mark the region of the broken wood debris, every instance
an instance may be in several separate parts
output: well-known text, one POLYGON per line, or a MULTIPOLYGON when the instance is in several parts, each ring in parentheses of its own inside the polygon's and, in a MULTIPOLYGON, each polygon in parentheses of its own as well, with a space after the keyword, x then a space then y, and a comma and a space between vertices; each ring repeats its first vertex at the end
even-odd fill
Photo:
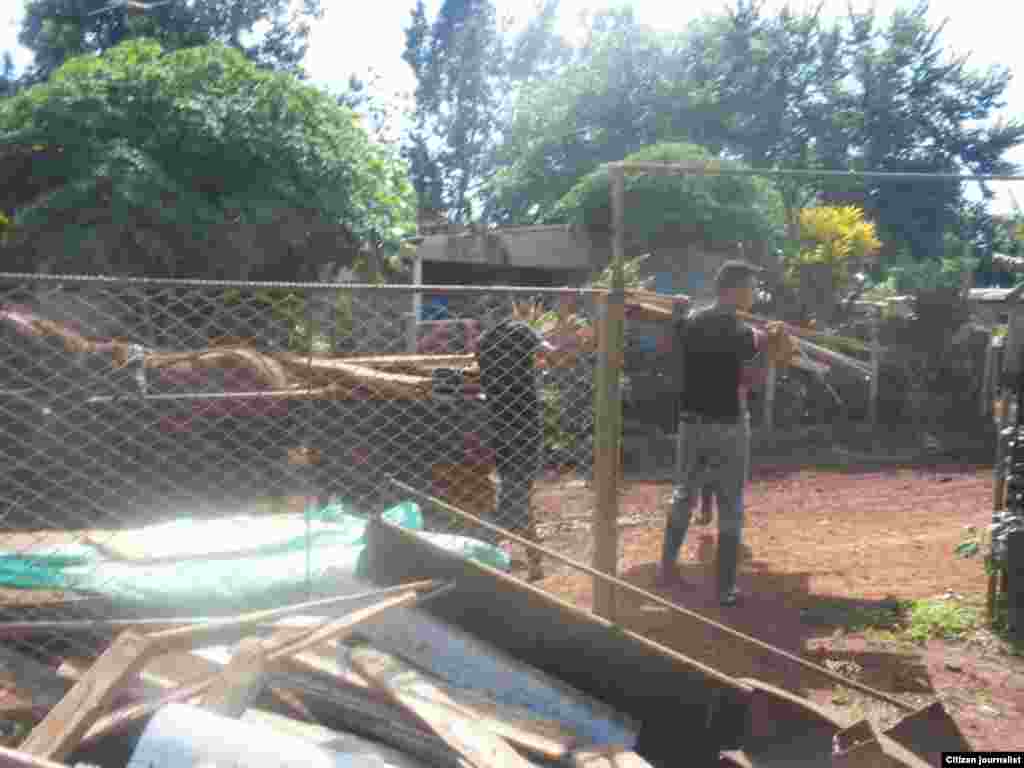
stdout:
POLYGON ((363 645, 353 650, 352 660, 357 669, 373 684, 385 692, 397 703, 414 714, 442 739, 476 768, 528 768, 530 764, 503 739, 480 727, 471 716, 459 712, 456 705, 428 680, 411 667, 388 655, 363 645), (438 702, 443 708, 434 705, 434 701, 438 702))
MULTIPOLYGON (((268 618, 295 612, 294 608, 258 612, 240 617, 146 635, 130 632, 123 632, 31 733, 20 748, 29 754, 60 761, 69 755, 109 707, 119 685, 142 670, 147 662, 154 657, 171 651, 194 648, 219 636, 226 630, 235 631, 256 625, 268 618)), ((416 603, 420 598, 414 588, 407 587, 403 594, 389 598, 337 620, 327 620, 308 631, 305 637, 295 640, 292 634, 268 644, 265 650, 270 657, 291 651, 295 652, 343 634, 357 624, 393 607, 416 603)), ((152 713, 151 705, 139 705, 127 713, 122 711, 108 717, 107 728, 120 727, 152 713)), ((218 678, 211 678, 175 691, 178 700, 194 698, 204 693, 218 678)))
POLYGON ((172 712, 208 712, 211 716, 255 723, 293 737, 297 735, 329 750, 362 739, 407 756, 410 764, 457 768, 537 768, 554 764, 578 765, 577 757, 598 746, 575 725, 504 700, 499 688, 463 688, 444 672, 423 666, 425 645, 383 649, 370 642, 377 629, 352 635, 363 624, 394 609, 401 612, 454 588, 431 579, 230 617, 10 622, 0 625, 0 637, 14 639, 53 634, 112 639, 98 657, 72 656, 46 663, 0 648, 0 683, 14 690, 31 692, 24 739, 18 746, 19 765, 48 767, 71 759, 81 747, 99 748, 139 733, 172 712), (355 601, 364 601, 345 614, 337 614, 355 601))

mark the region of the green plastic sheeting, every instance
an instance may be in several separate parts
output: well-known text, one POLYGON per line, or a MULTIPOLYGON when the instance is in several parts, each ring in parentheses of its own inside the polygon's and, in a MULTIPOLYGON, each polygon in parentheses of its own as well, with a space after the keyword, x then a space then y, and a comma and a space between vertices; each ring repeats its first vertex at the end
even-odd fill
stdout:
MULTIPOLYGON (((147 564, 105 559, 101 552, 87 545, 70 545, 54 552, 0 553, 0 586, 96 593, 119 602, 172 608, 176 611, 207 612, 218 606, 231 607, 271 600, 275 594, 293 593, 308 586, 313 591, 335 579, 349 577, 359 572, 365 545, 366 519, 337 504, 286 519, 243 516, 212 520, 183 518, 121 534, 150 554, 165 558, 181 558, 209 551, 208 542, 231 542, 231 550, 245 552, 242 557, 228 553, 224 557, 147 564)), ((509 556, 500 548, 471 538, 423 531, 423 516, 415 503, 404 502, 384 512, 385 521, 418 532, 442 548, 501 570, 510 570, 509 556)))

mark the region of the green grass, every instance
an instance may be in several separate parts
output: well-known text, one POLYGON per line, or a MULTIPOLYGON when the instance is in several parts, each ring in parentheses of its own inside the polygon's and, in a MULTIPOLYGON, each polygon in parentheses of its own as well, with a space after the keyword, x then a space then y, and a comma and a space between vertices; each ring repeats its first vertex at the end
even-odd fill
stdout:
POLYGON ((904 615, 909 605, 895 600, 871 606, 850 605, 840 601, 822 601, 804 611, 803 620, 807 623, 838 627, 848 632, 864 632, 870 630, 899 630, 903 628, 904 615))
POLYGON ((871 634, 881 639, 902 640, 920 643, 933 638, 951 640, 962 639, 982 625, 981 613, 977 607, 954 599, 928 599, 913 601, 893 601, 875 606, 856 606, 822 603, 805 612, 805 620, 841 628, 846 632, 871 634))
POLYGON ((911 640, 920 643, 932 638, 951 640, 961 639, 982 624, 982 619, 977 608, 955 600, 932 599, 916 601, 911 606, 906 618, 907 624, 904 634, 911 640))

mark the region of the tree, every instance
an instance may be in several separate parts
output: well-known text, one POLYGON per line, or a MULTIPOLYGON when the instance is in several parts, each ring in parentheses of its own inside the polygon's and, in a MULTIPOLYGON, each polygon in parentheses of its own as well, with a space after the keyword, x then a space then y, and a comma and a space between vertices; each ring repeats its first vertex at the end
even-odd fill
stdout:
POLYGON ((498 20, 492 0, 446 0, 432 25, 427 19, 422 1, 413 9, 404 58, 416 76, 414 127, 407 138, 406 155, 422 206, 444 212, 457 223, 473 219, 492 222, 496 215, 486 185, 498 163, 497 146, 513 118, 517 93, 556 75, 571 58, 573 49, 555 32, 559 0, 538 0, 531 15, 516 33, 512 30, 514 19, 498 20))
MULTIPOLYGON (((755 167, 792 167, 887 171, 1000 173, 1012 168, 1002 157, 1024 140, 1024 125, 1016 122, 990 124, 994 111, 1000 108, 1010 75, 1006 69, 977 72, 968 67, 966 57, 951 55, 941 42, 942 26, 929 23, 927 2, 896 11, 887 22, 880 22, 873 10, 852 14, 829 26, 814 12, 797 15, 786 9, 771 17, 763 13, 759 4, 741 0, 731 12, 702 21, 690 28, 684 49, 685 87, 708 96, 700 117, 727 153, 736 154, 755 167)), ((980 243, 984 238, 984 220, 969 210, 958 182, 845 181, 800 185, 812 195, 798 195, 799 187, 784 185, 791 238, 798 232, 798 211, 811 201, 832 205, 857 205, 877 224, 889 258, 905 247, 917 258, 941 258, 944 235, 951 230, 980 243)))
MULTIPOLYGON (((933 26, 927 22, 928 3, 922 2, 913 8, 896 11, 884 28, 877 25, 873 14, 850 15, 849 56, 858 87, 846 96, 848 112, 851 104, 858 104, 858 119, 850 121, 849 154, 856 152, 863 167, 897 171, 1002 173, 1013 172, 1013 165, 1002 159, 1007 151, 1024 141, 1024 125, 1015 122, 990 124, 993 112, 1004 106, 1002 99, 1011 75, 1003 68, 980 73, 968 68, 966 56, 951 56, 940 43, 943 25, 933 26)), ((887 182, 866 185, 864 197, 868 214, 877 219, 883 239, 890 243, 889 256, 904 246, 917 258, 941 259, 945 234, 959 228, 966 208, 961 184, 954 182, 887 182)))
POLYGON ((398 104, 403 98, 403 94, 395 93, 392 100, 385 98, 380 91, 381 77, 374 69, 370 68, 365 79, 356 75, 351 75, 345 89, 337 98, 338 104, 351 110, 363 118, 370 134, 378 143, 394 144, 400 139, 391 132, 401 109, 398 104))
POLYGON ((618 160, 660 140, 668 140, 687 135, 678 129, 678 119, 688 106, 687 97, 676 92, 674 82, 678 73, 672 58, 671 39, 637 23, 631 11, 608 11, 593 18, 589 38, 560 75, 535 80, 525 85, 517 95, 511 120, 496 153, 497 169, 487 186, 488 206, 495 222, 525 224, 543 221, 577 182, 605 162, 618 160))
POLYGON ((492 0, 444 0, 434 24, 428 24, 423 0, 418 0, 412 14, 412 23, 406 33, 406 49, 402 57, 411 67, 417 80, 415 122, 407 155, 413 180, 421 205, 446 211, 455 222, 472 221, 471 194, 483 176, 499 120, 499 88, 504 69, 504 49, 498 27, 496 11, 492 0))
POLYGON ((171 0, 140 12, 128 5, 109 0, 27 0, 18 42, 34 52, 34 64, 30 76, 33 83, 44 80, 67 59, 81 55, 102 53, 129 39, 144 37, 157 39, 167 51, 218 41, 238 50, 261 66, 301 74, 301 64, 306 52, 310 22, 322 15, 320 0, 301 0, 301 4, 283 0, 206 0, 198 2, 171 0))
MULTIPOLYGON (((754 168, 776 167, 805 168, 830 162, 832 115, 830 111, 839 84, 848 73, 840 54, 840 32, 822 25, 819 8, 798 15, 785 6, 775 17, 762 14, 760 2, 739 0, 735 6, 718 15, 698 20, 687 29, 679 53, 683 76, 679 81, 681 88, 700 96, 694 100, 688 122, 688 133, 697 141, 737 156, 754 168)), ((814 186, 793 179, 776 182, 783 196, 789 240, 794 243, 799 240, 799 211, 814 199, 814 186)))
POLYGON ((375 243, 395 253, 403 236, 413 230, 413 195, 404 165, 388 149, 372 143, 352 111, 337 104, 335 98, 288 75, 262 70, 234 49, 216 44, 165 53, 157 42, 133 39, 100 55, 70 59, 47 80, 0 103, 0 146, 8 147, 3 164, 27 158, 17 185, 3 191, 15 200, 14 237, 5 259, 32 270, 44 265, 67 272, 279 279, 314 279, 319 266, 344 253, 351 261, 362 244, 375 243))
MULTIPOLYGON (((762 179, 732 175, 668 176, 630 175, 626 179, 625 202, 626 253, 641 253, 652 247, 696 241, 710 248, 776 240, 781 234, 782 219, 781 200, 772 185, 762 179)), ((585 176, 564 196, 546 220, 576 224, 592 232, 611 234, 610 183, 608 172, 602 168, 585 176)), ((667 143, 647 147, 626 157, 626 162, 687 163, 715 167, 737 167, 734 163, 719 161, 703 148, 691 144, 667 143)))
POLYGON ((0 99, 11 95, 17 90, 18 84, 18 79, 15 74, 15 68, 13 58, 10 52, 5 51, 3 55, 2 68, 0 71, 0 99))

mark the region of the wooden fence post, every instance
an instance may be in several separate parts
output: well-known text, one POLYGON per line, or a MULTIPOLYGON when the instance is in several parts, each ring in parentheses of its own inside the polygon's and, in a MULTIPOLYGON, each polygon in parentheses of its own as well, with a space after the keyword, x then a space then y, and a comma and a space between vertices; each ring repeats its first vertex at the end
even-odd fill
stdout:
POLYGON ((871 354, 871 377, 869 391, 869 420, 872 430, 877 429, 878 413, 879 385, 881 361, 880 328, 880 319, 877 313, 873 313, 871 331, 872 335, 871 354))
POLYGON ((774 427, 774 409, 777 378, 777 368, 773 363, 769 363, 766 376, 762 422, 762 428, 770 432, 774 427))
MULTIPOLYGON (((416 291, 412 296, 412 311, 409 326, 407 330, 407 352, 414 355, 418 353, 418 342, 419 324, 422 312, 422 294, 416 291)), ((414 257, 412 283, 417 286, 422 284, 423 264, 422 257, 418 252, 414 257)))
MULTIPOLYGON (((623 365, 624 297, 623 271, 624 253, 624 171, 614 167, 611 172, 611 199, 614 229, 612 263, 612 287, 604 302, 599 301, 598 344, 598 365, 595 374, 595 412, 594 477, 597 496, 592 529, 594 540, 593 566, 597 570, 612 576, 617 575, 618 539, 617 522, 622 430, 621 377, 623 365)), ((612 622, 615 618, 615 587, 595 576, 593 584, 593 611, 612 622)))

